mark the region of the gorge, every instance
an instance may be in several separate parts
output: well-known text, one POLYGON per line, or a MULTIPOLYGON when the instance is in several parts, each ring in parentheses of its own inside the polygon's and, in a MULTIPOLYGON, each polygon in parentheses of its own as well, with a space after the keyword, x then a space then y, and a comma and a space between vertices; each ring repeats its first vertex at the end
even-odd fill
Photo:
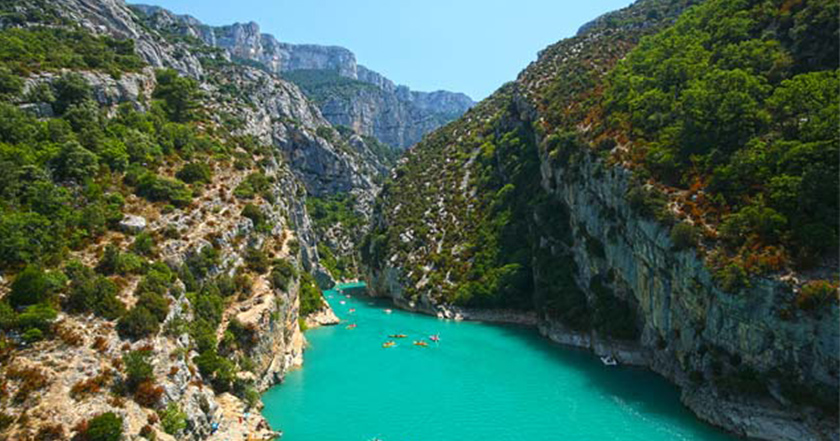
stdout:
POLYGON ((689 439, 838 440, 838 395, 840 391, 840 305, 838 291, 840 60, 838 0, 641 0, 583 25, 576 34, 548 47, 514 79, 477 104, 460 92, 414 92, 357 63, 354 53, 342 47, 282 43, 252 22, 214 27, 156 6, 128 5, 122 0, 12 0, 0 4, 0 440, 239 439, 340 439, 689 439))

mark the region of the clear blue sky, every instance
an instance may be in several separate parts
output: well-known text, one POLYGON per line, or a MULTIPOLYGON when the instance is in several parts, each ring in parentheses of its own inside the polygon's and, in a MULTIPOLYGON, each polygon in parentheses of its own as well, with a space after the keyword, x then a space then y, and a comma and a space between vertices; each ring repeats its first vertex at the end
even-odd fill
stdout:
POLYGON ((280 41, 344 46, 353 51, 360 63, 416 90, 430 91, 442 89, 464 92, 479 101, 504 83, 511 80, 536 57, 537 51, 563 38, 572 36, 580 25, 602 14, 629 5, 630 0, 130 0, 129 3, 148 3, 160 5, 176 12, 190 14, 208 24, 217 25, 251 21, 258 22, 264 32, 274 34, 280 41))

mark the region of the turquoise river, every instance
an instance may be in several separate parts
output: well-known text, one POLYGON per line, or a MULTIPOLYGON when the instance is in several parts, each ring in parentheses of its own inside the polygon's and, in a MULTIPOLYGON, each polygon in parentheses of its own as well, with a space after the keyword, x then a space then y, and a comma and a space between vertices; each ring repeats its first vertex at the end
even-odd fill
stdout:
POLYGON ((363 296, 345 297, 331 290, 324 293, 343 323, 306 331, 308 347, 303 368, 288 373, 284 383, 267 391, 263 398, 265 405, 263 413, 274 428, 284 431, 283 441, 366 441, 379 438, 384 441, 528 441, 545 440, 584 441, 732 440, 733 438, 699 421, 680 403, 677 389, 653 373, 631 368, 605 366, 595 355, 555 345, 538 335, 534 329, 480 323, 447 321, 394 309, 392 313, 385 313, 390 304, 363 296), (397 347, 382 348, 389 334, 406 334, 408 338, 396 339, 397 347), (412 342, 421 339, 430 343, 428 347, 416 346, 412 342), (429 342, 428 336, 439 333, 440 343, 429 342))

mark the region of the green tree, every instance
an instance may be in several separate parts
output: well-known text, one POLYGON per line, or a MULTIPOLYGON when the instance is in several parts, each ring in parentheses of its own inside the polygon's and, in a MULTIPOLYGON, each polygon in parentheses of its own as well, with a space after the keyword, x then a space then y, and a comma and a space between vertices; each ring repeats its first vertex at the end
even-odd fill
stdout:
POLYGON ((21 95, 23 88, 23 82, 21 78, 13 73, 7 67, 0 67, 0 99, 10 100, 18 97, 21 95))
POLYGON ((32 305, 53 300, 55 292, 61 286, 58 286, 55 279, 50 277, 39 267, 35 265, 29 265, 17 275, 11 287, 11 291, 8 298, 11 305, 16 307, 23 306, 32 305))
POLYGON ((84 148, 76 142, 69 142, 64 144, 54 162, 56 176, 60 179, 76 180, 77 182, 81 182, 88 178, 95 176, 98 170, 98 157, 92 152, 84 148))
POLYGON ((84 269, 74 271, 68 296, 65 302, 66 308, 72 312, 91 312, 110 320, 116 320, 125 313, 125 305, 117 298, 118 288, 113 281, 103 276, 94 274, 91 269, 76 263, 84 269))
POLYGON ((175 122, 187 122, 191 120, 195 117, 195 110, 198 106, 198 83, 193 79, 180 76, 177 72, 171 69, 157 71, 156 75, 157 79, 157 85, 153 94, 153 98, 163 100, 164 104, 164 108, 170 119, 175 122))
POLYGON ((54 84, 56 95, 56 101, 54 105, 56 112, 62 114, 72 105, 81 103, 93 97, 91 86, 81 74, 73 72, 65 74, 58 79, 54 84))

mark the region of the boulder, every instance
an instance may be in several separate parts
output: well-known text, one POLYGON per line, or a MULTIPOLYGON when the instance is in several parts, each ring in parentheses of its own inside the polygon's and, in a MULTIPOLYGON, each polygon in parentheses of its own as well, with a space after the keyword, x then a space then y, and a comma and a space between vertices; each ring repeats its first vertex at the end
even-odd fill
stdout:
POLYGON ((140 233, 145 230, 147 226, 147 222, 145 218, 141 216, 133 215, 126 215, 119 223, 119 229, 127 233, 134 234, 140 233))

